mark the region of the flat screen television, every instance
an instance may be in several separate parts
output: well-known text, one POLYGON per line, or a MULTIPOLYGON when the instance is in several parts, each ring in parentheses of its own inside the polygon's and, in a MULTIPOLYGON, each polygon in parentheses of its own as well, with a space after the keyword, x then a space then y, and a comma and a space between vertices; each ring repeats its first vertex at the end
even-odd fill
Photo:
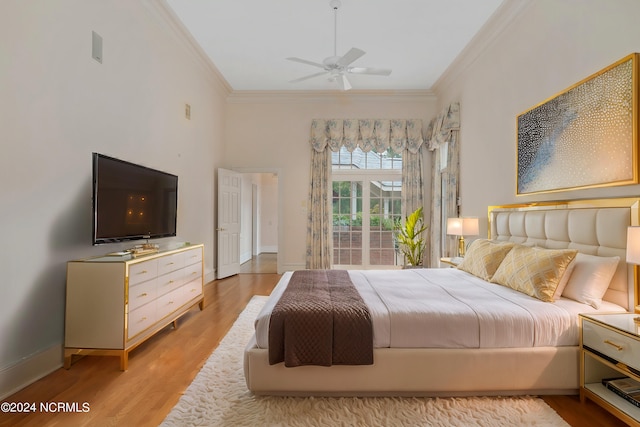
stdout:
POLYGON ((177 210, 178 176, 97 153, 93 153, 93 245, 134 240, 149 239, 176 236, 177 210))

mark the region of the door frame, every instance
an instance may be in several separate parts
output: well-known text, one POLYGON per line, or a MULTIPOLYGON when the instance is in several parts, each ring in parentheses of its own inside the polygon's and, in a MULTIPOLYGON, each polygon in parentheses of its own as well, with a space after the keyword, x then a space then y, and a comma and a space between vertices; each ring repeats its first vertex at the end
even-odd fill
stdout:
POLYGON ((244 174, 257 173, 269 173, 277 175, 278 179, 278 200, 277 204, 278 214, 278 245, 277 268, 277 274, 284 274, 283 261, 283 250, 284 236, 283 217, 284 209, 283 205, 284 183, 284 176, 283 169, 279 168, 260 168, 262 167, 250 168, 239 167, 230 169, 236 172, 244 174))

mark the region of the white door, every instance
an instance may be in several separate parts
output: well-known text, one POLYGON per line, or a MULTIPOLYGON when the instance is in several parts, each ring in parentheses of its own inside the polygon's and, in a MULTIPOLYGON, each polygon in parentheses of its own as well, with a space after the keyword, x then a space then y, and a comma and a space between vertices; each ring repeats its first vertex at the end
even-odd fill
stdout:
POLYGON ((238 274, 240 269, 240 235, 241 213, 241 197, 242 175, 233 171, 222 169, 218 169, 218 222, 216 230, 217 234, 217 278, 219 279, 238 274))

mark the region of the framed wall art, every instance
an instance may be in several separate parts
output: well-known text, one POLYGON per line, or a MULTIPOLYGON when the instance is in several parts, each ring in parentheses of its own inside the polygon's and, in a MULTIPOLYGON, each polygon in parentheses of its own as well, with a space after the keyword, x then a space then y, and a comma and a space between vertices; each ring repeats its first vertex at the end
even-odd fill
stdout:
POLYGON ((519 115, 517 121, 517 195, 551 192, 596 187, 638 184, 638 53, 626 57, 519 115))

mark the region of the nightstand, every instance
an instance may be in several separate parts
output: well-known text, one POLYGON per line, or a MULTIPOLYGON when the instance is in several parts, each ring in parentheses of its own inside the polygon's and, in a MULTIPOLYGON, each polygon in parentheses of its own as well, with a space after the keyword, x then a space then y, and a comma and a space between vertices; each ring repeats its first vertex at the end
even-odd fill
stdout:
POLYGON ((462 262, 463 258, 461 257, 443 257, 441 258, 440 259, 441 265, 444 264, 444 267, 448 267, 451 268, 456 267, 462 262))
POLYGON ((580 314, 580 398, 583 403, 588 398, 628 424, 640 426, 640 408, 635 406, 605 387, 601 380, 606 378, 629 377, 640 382, 640 323, 633 321, 640 315, 631 313, 619 314, 580 314))

